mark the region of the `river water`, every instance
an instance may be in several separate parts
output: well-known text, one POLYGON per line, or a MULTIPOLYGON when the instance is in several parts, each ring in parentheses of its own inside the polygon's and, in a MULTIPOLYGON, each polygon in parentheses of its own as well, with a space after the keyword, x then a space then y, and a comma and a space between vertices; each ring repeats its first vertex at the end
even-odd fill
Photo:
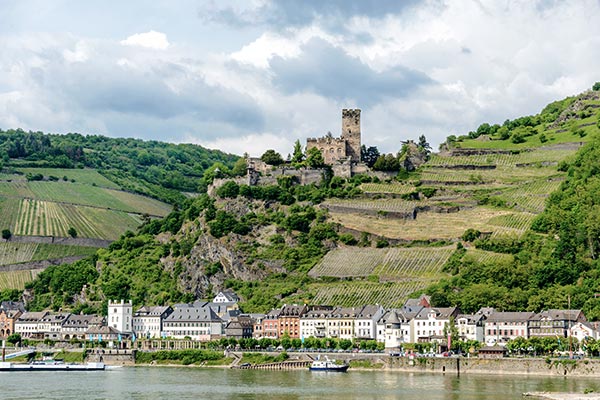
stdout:
POLYGON ((418 400, 453 399, 520 399, 523 392, 540 391, 566 391, 583 393, 587 388, 600 392, 600 381, 592 378, 473 375, 464 376, 384 371, 350 371, 346 373, 319 373, 307 371, 269 371, 191 368, 127 367, 113 370, 94 372, 0 372, 0 399, 82 399, 86 400, 105 399, 170 399, 174 400, 197 399, 396 399, 418 400))

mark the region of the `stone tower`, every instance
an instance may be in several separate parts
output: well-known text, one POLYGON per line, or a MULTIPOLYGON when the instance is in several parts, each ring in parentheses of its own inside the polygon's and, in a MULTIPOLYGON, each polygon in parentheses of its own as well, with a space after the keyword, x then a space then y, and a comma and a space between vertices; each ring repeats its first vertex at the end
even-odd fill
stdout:
POLYGON ((345 140, 346 144, 346 156, 350 157, 353 162, 361 162, 361 138, 360 117, 361 109, 342 109, 342 130, 341 139, 345 140))
POLYGON ((120 302, 114 301, 109 300, 108 305, 108 319, 107 324, 120 332, 124 333, 128 333, 132 332, 132 301, 130 300, 126 302, 122 300, 120 302))

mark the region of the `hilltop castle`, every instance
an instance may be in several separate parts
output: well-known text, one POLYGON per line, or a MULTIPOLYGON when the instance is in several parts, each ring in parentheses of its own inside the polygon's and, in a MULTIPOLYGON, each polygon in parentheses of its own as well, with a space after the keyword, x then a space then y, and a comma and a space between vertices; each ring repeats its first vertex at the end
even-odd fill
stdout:
POLYGON ((326 164, 331 165, 341 162, 350 161, 356 163, 361 162, 361 134, 360 119, 361 109, 342 109, 342 130, 340 138, 335 138, 330 134, 320 138, 308 138, 306 150, 317 147, 321 152, 326 164))

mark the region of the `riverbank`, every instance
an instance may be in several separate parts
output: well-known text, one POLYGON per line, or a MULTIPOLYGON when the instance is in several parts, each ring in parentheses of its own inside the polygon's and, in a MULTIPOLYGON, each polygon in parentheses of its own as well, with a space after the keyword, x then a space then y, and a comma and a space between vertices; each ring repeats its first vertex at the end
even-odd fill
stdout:
POLYGON ((562 393, 540 392, 528 392, 523 394, 524 397, 532 397, 537 399, 560 400, 600 400, 600 394, 596 393, 581 394, 575 393, 562 393))

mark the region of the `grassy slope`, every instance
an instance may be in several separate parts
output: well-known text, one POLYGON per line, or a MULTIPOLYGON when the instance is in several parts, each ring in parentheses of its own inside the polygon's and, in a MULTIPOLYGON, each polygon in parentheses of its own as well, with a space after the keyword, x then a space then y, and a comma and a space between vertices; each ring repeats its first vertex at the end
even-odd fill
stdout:
MULTIPOLYGON (((546 122, 535 127, 536 134, 526 137, 525 143, 515 144, 508 140, 486 137, 475 139, 462 139, 453 146, 458 149, 499 150, 512 150, 513 154, 444 155, 436 154, 420 169, 416 179, 403 183, 364 184, 361 189, 370 196, 360 199, 336 201, 330 203, 347 207, 345 213, 333 212, 330 216, 331 220, 351 229, 394 239, 426 241, 431 240, 458 240, 467 229, 471 228, 497 236, 509 235, 518 237, 529 229, 534 218, 544 210, 547 197, 557 189, 567 174, 556 168, 560 163, 574 156, 578 147, 600 133, 597 123, 600 113, 594 107, 592 115, 582 119, 573 119, 551 129, 546 122), (442 214, 430 212, 418 213, 416 220, 386 217, 388 211, 403 211, 415 205, 466 205, 470 200, 476 205, 470 207, 464 206, 457 212, 442 214), (419 189, 420 184, 437 189, 436 195, 428 200, 401 200, 401 196, 419 189), (475 169, 467 166, 494 166, 494 169, 475 169), (547 139, 544 143, 540 138, 543 133, 547 139), (385 197, 378 200, 372 197, 385 197)), ((424 280, 422 274, 427 271, 426 264, 415 263, 411 276, 398 277, 388 276, 382 290, 382 280, 378 273, 363 279, 367 274, 382 268, 380 261, 375 257, 364 263, 361 272, 351 275, 350 270, 361 270, 353 265, 362 259, 353 254, 354 250, 339 249, 329 254, 310 272, 314 277, 337 276, 353 276, 353 281, 315 284, 310 289, 312 301, 349 305, 358 305, 369 301, 390 305, 400 305, 411 292, 426 287, 431 281, 448 275, 441 271, 441 266, 429 271, 428 279, 424 280), (379 268, 371 267, 379 263, 379 268)), ((510 262, 510 255, 470 249, 464 259, 479 262, 510 262)), ((428 250, 413 247, 405 256, 405 264, 411 264, 411 253, 428 250)))

